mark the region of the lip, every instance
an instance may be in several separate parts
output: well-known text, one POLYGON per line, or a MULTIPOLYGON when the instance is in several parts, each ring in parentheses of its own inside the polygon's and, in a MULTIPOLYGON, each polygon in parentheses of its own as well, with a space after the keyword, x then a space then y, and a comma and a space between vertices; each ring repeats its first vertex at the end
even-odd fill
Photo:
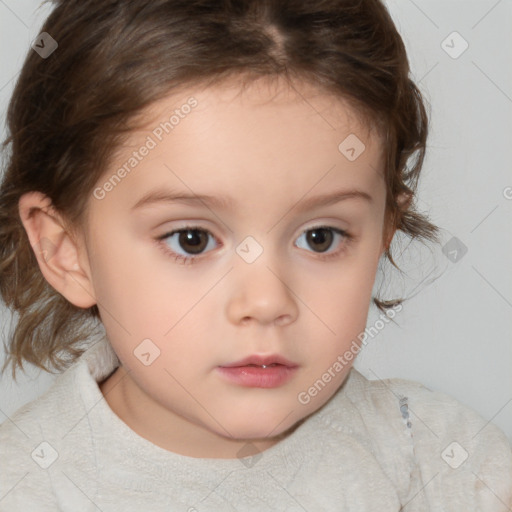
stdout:
POLYGON ((279 355, 273 355, 265 356, 253 355, 235 362, 220 366, 216 370, 226 379, 232 383, 245 387, 270 388, 275 388, 281 386, 291 379, 298 368, 297 364, 279 355))
POLYGON ((260 355, 254 354, 233 363, 225 364, 220 367, 226 368, 241 367, 251 365, 256 365, 261 366, 265 365, 268 366, 272 364, 279 364, 286 367, 293 368, 298 366, 297 364, 289 360, 278 354, 264 356, 260 355))

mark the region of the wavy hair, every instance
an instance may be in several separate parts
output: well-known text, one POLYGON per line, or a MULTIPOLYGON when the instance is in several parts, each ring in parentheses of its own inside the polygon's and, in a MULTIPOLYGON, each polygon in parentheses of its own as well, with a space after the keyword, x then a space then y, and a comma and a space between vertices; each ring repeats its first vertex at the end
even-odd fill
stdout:
MULTIPOLYGON (((366 121, 379 126, 385 142, 386 219, 411 239, 437 241, 438 228, 413 207, 424 156, 429 122, 421 93, 411 79, 406 49, 385 5, 378 0, 132 0, 53 0, 53 9, 42 28, 58 42, 58 48, 46 59, 29 49, 7 110, 7 136, 2 149, 9 152, 0 188, 0 293, 7 307, 17 315, 2 373, 10 363, 14 380, 17 365, 23 370, 23 360, 49 371, 66 369, 85 349, 83 345, 99 317, 97 305, 87 309, 75 307, 47 283, 40 270, 18 212, 18 201, 25 192, 40 191, 51 199, 52 205, 73 226, 81 226, 93 187, 108 168, 115 150, 137 126, 138 115, 153 103, 178 90, 197 85, 212 86, 236 76, 241 86, 259 77, 306 81, 349 102, 366 121), (412 199, 404 206, 396 200, 402 192, 412 199)), ((383 312, 404 299, 384 300, 374 297, 373 302, 383 312)), ((384 256, 397 268, 388 245, 384 256)))

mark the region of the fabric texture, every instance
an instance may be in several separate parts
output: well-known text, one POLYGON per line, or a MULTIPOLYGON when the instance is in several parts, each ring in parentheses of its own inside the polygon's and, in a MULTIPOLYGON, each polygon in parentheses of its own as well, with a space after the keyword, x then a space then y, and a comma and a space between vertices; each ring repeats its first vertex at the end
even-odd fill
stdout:
POLYGON ((104 339, 87 350, 70 368, 60 375, 45 394, 24 406, 0 425, 0 512, 33 510, 43 512, 144 511, 302 511, 384 512, 465 511, 504 512, 512 508, 512 447, 501 430, 446 394, 431 391, 418 383, 401 379, 369 380, 353 368, 342 386, 326 404, 300 424, 289 436, 266 451, 235 459, 205 459, 183 456, 160 448, 131 430, 110 408, 98 385, 120 364, 108 341, 104 339))

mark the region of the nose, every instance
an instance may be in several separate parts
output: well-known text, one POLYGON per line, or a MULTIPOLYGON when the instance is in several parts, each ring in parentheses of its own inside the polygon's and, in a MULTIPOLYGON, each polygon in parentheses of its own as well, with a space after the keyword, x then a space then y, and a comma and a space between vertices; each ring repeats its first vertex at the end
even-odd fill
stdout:
POLYGON ((261 258, 250 264, 240 260, 231 273, 232 279, 230 280, 231 286, 227 307, 227 315, 230 321, 235 324, 247 324, 252 321, 261 324, 283 326, 293 322, 297 318, 298 312, 297 301, 290 282, 292 280, 290 272, 276 271, 269 264, 268 259, 261 258))

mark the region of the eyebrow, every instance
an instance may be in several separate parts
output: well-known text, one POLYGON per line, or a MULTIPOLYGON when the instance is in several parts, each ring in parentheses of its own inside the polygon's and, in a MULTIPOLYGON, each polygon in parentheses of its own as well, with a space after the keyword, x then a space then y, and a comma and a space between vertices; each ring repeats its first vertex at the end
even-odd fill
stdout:
MULTIPOLYGON (((131 209, 131 211, 159 203, 181 203, 193 205, 198 203, 202 203, 207 206, 223 210, 233 210, 234 202, 231 198, 220 196, 214 196, 203 194, 197 194, 166 190, 155 190, 149 192, 142 197, 137 202, 131 209)), ((299 212, 307 211, 319 206, 325 206, 349 199, 362 199, 369 203, 373 203, 373 198, 366 192, 359 190, 351 189, 314 196, 303 200, 299 200, 296 205, 292 209, 296 208, 299 212)))

